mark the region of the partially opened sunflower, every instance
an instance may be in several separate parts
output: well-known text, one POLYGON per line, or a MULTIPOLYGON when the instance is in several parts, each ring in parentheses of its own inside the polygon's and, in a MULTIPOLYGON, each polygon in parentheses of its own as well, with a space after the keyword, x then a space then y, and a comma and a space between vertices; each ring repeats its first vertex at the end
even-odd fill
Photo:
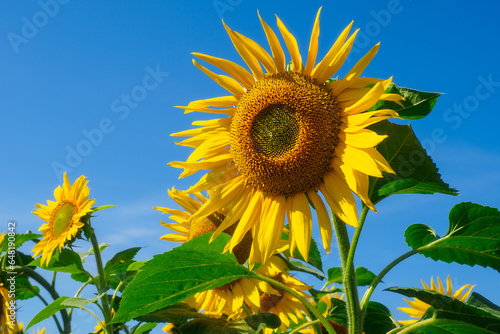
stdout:
MULTIPOLYGON (((462 301, 465 301, 474 287, 476 285, 467 284, 463 286, 454 292, 449 274, 446 281, 447 283, 446 290, 445 290, 439 277, 437 279, 438 285, 437 287, 432 277, 431 279, 431 286, 426 285, 422 279, 421 281, 423 286, 425 290, 433 291, 456 298, 462 301)), ((417 319, 413 319, 404 321, 397 321, 403 325, 408 325, 416 322, 423 316, 430 305, 416 298, 412 301, 405 298, 402 298, 407 302, 410 307, 402 307, 397 309, 417 319)))
POLYGON ((401 95, 384 93, 391 83, 392 77, 386 80, 360 76, 377 51, 380 44, 375 46, 353 66, 346 76, 339 80, 331 80, 345 61, 353 45, 357 30, 349 36, 352 23, 347 26, 321 61, 317 62, 320 11, 318 11, 311 37, 306 62, 302 61, 296 40, 278 17, 277 24, 291 58, 289 67, 281 44, 273 30, 261 19, 262 25, 271 49, 271 54, 255 42, 224 25, 236 49, 250 70, 230 61, 194 52, 196 57, 226 72, 228 76, 214 73, 194 60, 194 65, 228 91, 230 95, 194 101, 183 107, 186 113, 193 111, 222 114, 228 116, 211 120, 192 122, 198 128, 172 134, 179 137, 190 137, 177 144, 194 148, 186 162, 174 161, 169 165, 184 169, 180 177, 188 176, 200 170, 208 170, 188 192, 213 190, 212 197, 190 218, 198 221, 223 207, 232 206, 214 236, 236 223, 236 228, 228 247, 231 251, 250 230, 254 239, 249 263, 265 262, 272 256, 280 240, 287 215, 290 228, 290 250, 297 248, 307 261, 313 218, 311 207, 316 211, 324 248, 329 252, 332 235, 331 221, 324 200, 336 215, 349 225, 357 226, 357 207, 353 192, 369 207, 376 210, 368 197, 368 176, 381 177, 383 172, 394 173, 387 160, 374 148, 386 138, 366 128, 370 125, 398 115, 392 110, 367 111, 380 100, 401 101, 401 95))

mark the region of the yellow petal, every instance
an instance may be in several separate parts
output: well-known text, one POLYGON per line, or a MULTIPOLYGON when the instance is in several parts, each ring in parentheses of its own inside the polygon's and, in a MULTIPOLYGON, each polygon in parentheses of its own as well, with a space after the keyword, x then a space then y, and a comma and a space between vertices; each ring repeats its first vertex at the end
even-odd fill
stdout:
POLYGON ((229 249, 233 249, 243 238, 248 231, 259 221, 259 217, 261 212, 262 200, 262 192, 258 191, 255 191, 249 202, 249 203, 240 219, 234 232, 229 245, 229 249))
POLYGON ((237 105, 238 101, 235 96, 231 95, 232 96, 225 96, 206 99, 202 100, 198 100, 190 102, 187 107, 182 107, 178 106, 176 107, 184 109, 187 111, 198 111, 207 107, 220 107, 220 108, 233 106, 237 105))
POLYGON ((214 192, 210 198, 207 202, 203 204, 197 212, 191 216, 191 221, 196 221, 205 217, 211 214, 222 207, 226 206, 237 198, 243 190, 245 182, 244 176, 239 176, 216 188, 214 192))
POLYGON ((327 70, 331 61, 332 61, 339 51, 346 40, 352 26, 353 22, 351 22, 343 31, 337 39, 336 41, 322 60, 316 65, 311 74, 312 78, 322 77, 327 70))
POLYGON ((301 57, 299 51, 297 42, 295 38, 288 30, 279 18, 276 15, 278 27, 284 39, 292 59, 292 67, 294 72, 302 71, 302 62, 301 57))
POLYGON ((276 67, 274 63, 273 58, 268 54, 266 50, 257 43, 249 38, 239 33, 235 32, 235 34, 240 41, 243 46, 263 65, 267 72, 271 74, 276 73, 276 67))
POLYGON ((323 72, 317 72, 314 76, 318 82, 324 82, 335 74, 340 68, 343 64, 347 57, 354 43, 355 38, 359 30, 359 29, 352 34, 346 42, 340 49, 339 51, 333 58, 326 68, 324 68, 323 72))
POLYGON ((238 98, 245 93, 244 89, 236 80, 229 76, 215 74, 215 73, 209 70, 198 63, 193 59, 192 61, 195 66, 201 70, 218 84, 222 87, 227 90, 236 97, 238 98))
POLYGON ((369 130, 362 130, 355 133, 349 133, 343 132, 339 133, 339 137, 342 141, 348 145, 360 148, 372 148, 376 146, 389 136, 385 135, 379 135, 373 131, 369 130))
POLYGON ((308 53, 308 56, 304 72, 305 75, 310 75, 314 67, 318 50, 319 25, 319 17, 321 10, 322 7, 320 7, 317 13, 310 41, 308 53))
POLYGON ((358 224, 357 210, 357 206, 354 197, 347 184, 346 181, 339 176, 334 172, 330 172, 324 176, 324 183, 330 194, 333 198, 339 205, 346 218, 344 222, 356 228, 358 224))
POLYGON ((163 240, 177 242, 182 242, 182 243, 187 241, 187 237, 188 236, 175 233, 171 234, 168 234, 164 235, 158 239, 163 240))
POLYGON ((285 57, 284 52, 274 31, 264 22, 259 13, 258 12, 259 17, 269 43, 278 73, 285 72, 286 68, 285 57))
POLYGON ((260 220, 257 237, 263 262, 266 262, 275 252, 279 241, 283 232, 286 207, 286 200, 284 196, 274 196, 266 195, 264 201, 261 212, 260 220))
POLYGON ((304 193, 298 193, 293 196, 291 204, 291 216, 290 220, 292 233, 289 238, 295 240, 296 245, 306 262, 308 261, 308 257, 311 239, 312 229, 312 218, 308 201, 304 193))
POLYGON ((239 65, 226 59, 218 58, 198 53, 191 53, 195 56, 219 68, 228 74, 239 82, 247 89, 251 87, 255 80, 251 74, 246 69, 239 65))
POLYGON ((308 199, 310 199, 314 206, 317 216, 318 223, 323 244, 324 249, 325 249, 327 254, 329 253, 331 245, 332 235, 332 227, 330 219, 329 214, 323 201, 319 195, 313 190, 307 191, 308 199))
POLYGON ((380 46, 380 43, 377 43, 374 47, 363 56, 353 67, 345 77, 337 82, 332 91, 333 95, 337 95, 341 93, 346 88, 350 87, 350 84, 354 82, 362 73, 366 67, 371 61, 377 52, 380 46))
POLYGON ((210 189, 225 183, 236 176, 237 170, 234 164, 228 164, 221 167, 216 168, 208 172, 200 178, 198 182, 186 191, 190 193, 210 189))
POLYGON ((377 102, 379 101, 380 97, 384 92, 387 88, 392 78, 385 81, 377 83, 369 92, 354 104, 344 110, 347 114, 360 113, 365 111, 371 107, 377 102))
POLYGON ((377 177, 382 177, 382 174, 374 160, 369 154, 362 149, 355 148, 351 146, 339 143, 336 150, 337 155, 341 156, 341 160, 348 166, 365 174, 377 177))
POLYGON ((189 229, 188 229, 184 226, 177 223, 166 223, 162 222, 162 225, 176 232, 186 235, 189 233, 189 229))
POLYGON ((260 65, 257 60, 252 54, 248 52, 246 48, 241 44, 241 40, 236 36, 235 32, 230 29, 223 21, 223 24, 237 51, 245 62, 249 67, 254 77, 258 80, 264 78, 264 74, 260 65))
POLYGON ((350 189, 372 210, 375 212, 377 211, 368 196, 369 184, 369 179, 367 175, 356 170, 344 164, 338 165, 334 164, 334 169, 341 175, 343 175, 350 189))
POLYGON ((230 140, 229 136, 212 136, 211 138, 201 143, 189 156, 186 162, 195 162, 203 158, 207 159, 213 157, 217 156, 221 154, 224 154, 227 148, 230 144, 230 140))

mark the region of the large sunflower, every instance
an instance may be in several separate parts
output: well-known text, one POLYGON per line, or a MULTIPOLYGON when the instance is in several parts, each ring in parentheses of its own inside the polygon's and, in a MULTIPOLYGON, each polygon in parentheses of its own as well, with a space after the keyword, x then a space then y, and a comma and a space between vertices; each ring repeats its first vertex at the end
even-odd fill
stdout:
MULTIPOLYGON (((446 290, 445 290, 439 277, 437 279, 438 285, 437 287, 432 277, 431 279, 431 287, 425 284, 424 280, 421 280, 423 286, 425 290, 433 291, 456 298, 464 302, 468 296, 475 285, 466 284, 454 292, 449 274, 446 281, 447 282, 447 286, 446 290)), ((404 307, 398 308, 398 309, 416 319, 409 320, 405 321, 397 321, 403 325, 408 325, 417 322, 424 314, 430 305, 423 302, 416 298, 412 301, 403 298, 409 305, 410 307, 402 308, 404 307)))
POLYGON ((40 226, 39 230, 43 232, 43 238, 35 246, 32 251, 35 257, 42 254, 41 265, 50 261, 54 249, 58 248, 59 252, 69 241, 73 240, 80 230, 85 225, 80 219, 91 211, 91 206, 95 203, 95 199, 88 199, 89 195, 89 189, 86 178, 82 175, 71 185, 65 172, 63 186, 59 186, 55 189, 54 194, 56 201, 47 201, 47 206, 40 204, 36 204, 33 213, 48 223, 40 226))
POLYGON ((186 113, 193 111, 224 114, 229 117, 193 122, 198 128, 177 133, 171 136, 191 137, 177 144, 195 148, 186 162, 174 161, 169 165, 184 169, 180 177, 188 176, 200 170, 209 170, 188 192, 213 190, 212 197, 190 218, 197 221, 230 204, 231 208, 214 236, 236 223, 237 227, 228 246, 231 250, 239 243, 248 231, 252 230, 253 242, 249 263, 264 262, 272 256, 281 237, 286 215, 290 225, 290 246, 292 253, 296 246, 306 260, 311 240, 312 220, 311 206, 315 209, 325 250, 329 251, 332 234, 331 220, 323 200, 336 215, 349 225, 357 226, 357 208, 353 192, 369 207, 376 210, 368 197, 368 176, 381 177, 383 172, 394 173, 388 163, 375 148, 385 137, 365 128, 370 125, 398 115, 392 110, 366 111, 380 100, 401 101, 401 95, 383 93, 392 81, 360 76, 379 48, 377 43, 340 81, 330 79, 340 68, 352 48, 357 31, 349 36, 352 24, 348 25, 322 60, 316 64, 319 29, 319 10, 311 37, 306 63, 302 62, 296 40, 278 17, 277 24, 292 59, 288 67, 283 49, 274 31, 261 19, 273 56, 254 41, 232 30, 224 25, 236 49, 250 69, 251 73, 236 63, 195 52, 196 57, 223 70, 230 76, 216 74, 193 60, 194 64, 232 95, 194 101, 184 108, 186 113))

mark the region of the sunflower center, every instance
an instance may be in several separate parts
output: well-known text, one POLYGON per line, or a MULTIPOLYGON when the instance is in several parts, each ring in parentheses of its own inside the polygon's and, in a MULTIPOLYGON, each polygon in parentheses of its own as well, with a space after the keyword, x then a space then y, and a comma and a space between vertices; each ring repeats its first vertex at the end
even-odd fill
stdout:
POLYGON ((285 196, 317 188, 331 168, 332 161, 335 156, 335 147, 339 141, 338 134, 340 123, 340 108, 337 101, 326 86, 319 84, 313 79, 300 73, 288 72, 269 75, 255 83, 240 99, 231 126, 231 153, 238 170, 245 175, 248 183, 265 193, 285 196))
MULTIPOLYGON (((225 218, 226 214, 223 210, 219 210, 205 218, 198 221, 192 223, 189 232, 188 240, 190 240, 205 233, 215 232, 225 218)), ((245 235, 241 242, 233 248, 233 252, 236 258, 240 264, 245 263, 249 256, 251 248, 252 241, 252 237, 250 231, 245 234, 245 235)), ((223 231, 231 236, 232 236, 237 225, 235 224, 223 231)))
POLYGON ((283 156, 293 149, 299 137, 300 126, 293 109, 286 105, 280 104, 275 105, 271 105, 263 109, 255 118, 252 124, 251 133, 251 137, 254 141, 254 145, 257 152, 266 156, 274 158, 278 158, 283 156))
POLYGON ((58 237, 70 227, 74 213, 75 213, 76 209, 75 205, 72 203, 63 203, 57 210, 54 216, 52 223, 52 230, 54 237, 58 237))

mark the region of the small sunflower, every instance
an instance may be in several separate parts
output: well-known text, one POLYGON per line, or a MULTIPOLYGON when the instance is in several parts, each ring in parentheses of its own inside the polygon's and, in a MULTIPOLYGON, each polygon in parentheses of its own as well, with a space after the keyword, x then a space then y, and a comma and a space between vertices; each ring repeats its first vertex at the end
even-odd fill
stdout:
MULTIPOLYGON (((468 296, 475 285, 466 284, 453 293, 453 290, 451 280, 449 274, 446 281, 447 282, 447 286, 446 290, 444 289, 441 281, 439 277, 437 279, 438 285, 437 287, 432 277, 431 279, 431 287, 427 286, 423 280, 421 280, 423 286, 426 290, 438 292, 442 294, 447 295, 460 300, 465 301, 468 296)), ((424 314, 430 305, 423 302, 418 299, 414 298, 414 300, 410 301, 405 298, 402 298, 411 306, 404 308, 402 307, 398 309, 416 319, 409 320, 405 321, 397 321, 403 325, 408 325, 417 322, 424 314)))
MULTIPOLYGON (((251 279, 241 278, 225 285, 198 293, 185 301, 191 306, 201 311, 206 315, 218 318, 224 314, 230 319, 240 318, 246 316, 243 307, 256 314, 261 306, 259 298, 261 291, 274 292, 266 283, 251 279)), ((194 198, 188 193, 173 189, 169 191, 170 197, 186 211, 161 207, 153 207, 155 209, 172 215, 168 217, 176 222, 166 223, 162 221, 161 224, 174 232, 164 235, 159 239, 177 242, 186 242, 197 236, 207 233, 216 231, 226 214, 224 210, 219 210, 199 220, 191 220, 191 216, 209 199, 197 192, 193 193, 194 198)), ((233 251, 240 265, 247 261, 250 251, 250 247, 252 240, 249 232, 247 235, 233 251)), ((230 229, 224 231, 231 235, 235 229, 230 229)))
POLYGON ((11 318, 11 313, 10 311, 15 304, 12 304, 15 302, 7 289, 3 287, 3 283, 0 283, 0 334, 14 334, 22 332, 22 323, 18 325, 16 318, 11 318))
POLYGON ((56 201, 47 201, 47 206, 40 204, 36 204, 33 213, 48 223, 40 226, 39 230, 43 232, 43 238, 35 246, 32 251, 35 257, 42 254, 41 265, 50 261, 54 249, 58 248, 59 252, 68 242, 73 240, 84 224, 81 220, 86 214, 92 211, 91 206, 95 203, 95 199, 88 199, 89 195, 89 189, 86 178, 82 175, 71 185, 65 172, 63 187, 59 186, 55 189, 54 194, 56 201))
POLYGON ((190 218, 197 221, 223 208, 232 205, 214 236, 233 225, 238 225, 227 247, 231 250, 242 240, 248 231, 252 231, 253 241, 249 263, 265 262, 273 255, 281 237, 286 215, 290 226, 290 250, 297 248, 307 261, 313 221, 311 207, 315 208, 324 248, 329 252, 332 235, 332 226, 324 200, 336 215, 349 225, 357 226, 358 215, 354 193, 371 209, 376 210, 368 197, 368 176, 381 177, 383 172, 395 173, 375 147, 387 137, 366 129, 370 125, 399 115, 393 110, 366 111, 380 100, 401 101, 401 95, 384 93, 392 81, 360 76, 380 47, 378 43, 340 80, 330 79, 342 66, 352 47, 358 30, 349 36, 352 22, 343 32, 322 60, 316 63, 319 31, 319 10, 315 21, 305 65, 302 61, 295 38, 278 17, 277 24, 292 59, 288 68, 283 49, 274 31, 261 19, 262 26, 269 43, 272 55, 254 41, 224 26, 236 49, 248 66, 251 72, 231 61, 198 53, 193 55, 225 72, 230 76, 216 74, 193 60, 195 65, 232 95, 193 101, 183 108, 186 113, 193 111, 224 114, 228 117, 192 122, 198 128, 172 134, 177 137, 191 137, 177 144, 194 148, 186 162, 176 161, 169 163, 172 167, 183 168, 181 178, 202 170, 209 170, 188 192, 212 190, 211 198, 190 218))

